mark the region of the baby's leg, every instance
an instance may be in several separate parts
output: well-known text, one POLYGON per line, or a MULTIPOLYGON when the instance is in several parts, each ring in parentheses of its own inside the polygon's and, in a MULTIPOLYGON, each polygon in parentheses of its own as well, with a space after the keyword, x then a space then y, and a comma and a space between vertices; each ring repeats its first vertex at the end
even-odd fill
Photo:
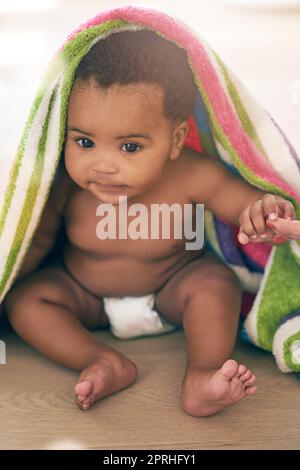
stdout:
POLYGON ((75 387, 75 395, 77 403, 82 409, 87 409, 95 401, 105 396, 116 392, 132 384, 136 377, 137 371, 135 364, 120 353, 98 342, 88 329, 108 326, 108 321, 103 308, 103 301, 87 291, 72 278, 58 262, 40 270, 21 280, 14 285, 5 298, 4 304, 9 320, 16 332, 32 346, 49 358, 62 365, 81 371, 79 382, 75 387))
POLYGON ((240 365, 235 361, 230 359, 235 343, 239 319, 241 302, 241 288, 235 274, 218 260, 213 254, 207 253, 201 258, 194 260, 175 274, 156 295, 156 308, 171 323, 183 326, 187 340, 187 365, 182 390, 182 407, 189 414, 195 416, 207 416, 215 413, 249 395, 255 393, 256 389, 254 385, 255 377, 244 365, 240 365))

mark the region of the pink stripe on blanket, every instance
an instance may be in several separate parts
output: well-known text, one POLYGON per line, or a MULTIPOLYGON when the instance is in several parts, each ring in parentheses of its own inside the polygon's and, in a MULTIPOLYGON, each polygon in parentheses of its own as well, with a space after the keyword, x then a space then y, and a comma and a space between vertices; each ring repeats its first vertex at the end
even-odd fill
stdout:
POLYGON ((177 21, 165 13, 146 8, 134 7, 128 5, 103 12, 81 25, 69 36, 64 44, 70 41, 80 32, 109 20, 120 19, 133 23, 147 25, 184 47, 191 57, 194 68, 204 86, 205 90, 217 119, 235 151, 239 154, 240 158, 247 167, 257 176, 266 180, 280 188, 300 202, 300 197, 286 182, 282 180, 274 169, 268 165, 264 158, 256 148, 245 132, 234 110, 223 89, 218 76, 215 71, 207 53, 197 38, 193 36, 188 26, 181 21, 177 21))
POLYGON ((265 267, 269 257, 269 255, 272 249, 272 245, 265 243, 258 244, 252 243, 251 242, 246 245, 240 245, 241 250, 250 258, 257 264, 263 268, 265 267))
POLYGON ((239 241, 237 237, 239 230, 239 226, 232 224, 230 224, 235 236, 235 240, 240 250, 243 252, 259 266, 263 268, 265 267, 269 257, 269 255, 272 249, 272 245, 269 243, 254 243, 250 242, 243 246, 239 241))

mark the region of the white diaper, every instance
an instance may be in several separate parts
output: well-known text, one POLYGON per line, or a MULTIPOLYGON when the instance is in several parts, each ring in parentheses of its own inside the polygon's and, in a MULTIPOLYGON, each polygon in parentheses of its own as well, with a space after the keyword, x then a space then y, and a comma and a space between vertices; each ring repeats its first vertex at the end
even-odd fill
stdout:
POLYGON ((116 298, 108 297, 103 297, 104 307, 110 322, 112 334, 121 339, 127 339, 141 336, 156 335, 162 334, 176 329, 176 326, 168 324, 153 308, 155 300, 154 294, 150 294, 142 297, 120 297, 116 298))

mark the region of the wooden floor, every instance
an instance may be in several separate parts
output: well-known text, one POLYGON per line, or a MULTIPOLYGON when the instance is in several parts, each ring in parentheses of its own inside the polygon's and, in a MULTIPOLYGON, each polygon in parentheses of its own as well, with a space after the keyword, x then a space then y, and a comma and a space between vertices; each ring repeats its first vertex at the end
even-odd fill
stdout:
MULTIPOLYGON (((300 382, 295 376, 280 374, 271 355, 244 343, 237 346, 235 358, 247 364, 258 376, 258 394, 211 418, 199 419, 188 416, 180 409, 180 387, 185 365, 185 344, 182 331, 162 336, 130 341, 117 341, 107 331, 95 334, 99 339, 128 355, 139 367, 139 379, 132 387, 104 400, 87 412, 82 412, 73 404, 72 391, 77 377, 76 373, 52 363, 18 339, 8 328, 0 324, 0 339, 7 343, 7 365, 0 365, 1 396, 0 407, 0 449, 42 449, 53 448, 119 449, 300 449, 300 382)), ((173 0, 144 0, 144 4, 166 7, 206 38, 222 57, 247 84, 250 90, 283 127, 298 151, 300 150, 300 100, 294 98, 300 95, 300 11, 248 11, 233 9, 216 10, 213 2, 199 2, 188 0, 174 4, 173 0), (299 86, 299 95, 292 96, 299 86)), ((54 12, 30 13, 24 23, 24 15, 1 17, 2 37, 12 48, 6 66, 1 54, 0 69, 1 81, 7 92, 7 103, 0 97, 5 113, 0 113, 0 126, 7 139, 1 139, 0 166, 4 169, 6 159, 16 147, 32 96, 29 91, 38 78, 42 61, 44 66, 69 32, 85 19, 99 11, 99 0, 87 0, 83 3, 75 0, 61 0, 61 6, 54 12), (18 41, 17 48, 20 52, 20 64, 13 64, 14 51, 12 33, 18 41), (33 62, 28 62, 28 49, 33 62)), ((118 3, 102 0, 100 8, 108 8, 118 3)), ((141 4, 133 0, 122 3, 141 4)))
POLYGON ((181 331, 173 332, 163 336, 124 341, 114 339, 108 330, 95 333, 100 340, 123 352, 135 362, 139 369, 139 378, 133 386, 103 400, 86 412, 79 410, 73 401, 73 387, 78 374, 54 364, 23 343, 10 331, 2 326, 1 331, 7 347, 7 365, 1 365, 0 438, 0 449, 59 449, 63 448, 82 449, 300 449, 300 382, 295 376, 280 374, 271 355, 245 343, 238 346, 234 357, 252 368, 258 376, 258 390, 256 395, 243 401, 219 414, 208 418, 196 418, 186 415, 180 408, 180 389, 185 363, 185 340, 181 331))

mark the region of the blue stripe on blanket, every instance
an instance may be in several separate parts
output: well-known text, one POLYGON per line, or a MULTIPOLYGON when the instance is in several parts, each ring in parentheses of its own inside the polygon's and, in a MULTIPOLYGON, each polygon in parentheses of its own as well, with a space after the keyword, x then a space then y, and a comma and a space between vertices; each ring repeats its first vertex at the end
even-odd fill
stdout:
POLYGON ((198 93, 196 100, 195 110, 194 115, 198 125, 203 132, 212 136, 211 129, 208 119, 207 112, 204 106, 202 99, 198 93))
POLYGON ((240 250, 238 246, 233 239, 235 235, 230 225, 226 223, 215 217, 214 218, 214 224, 219 245, 222 252, 225 258, 228 263, 237 266, 241 266, 246 268, 252 271, 264 273, 264 269, 258 265, 250 258, 246 254, 240 250))
POLYGON ((227 262, 233 265, 240 266, 244 266, 245 264, 237 247, 233 239, 234 235, 231 228, 229 224, 222 222, 219 218, 214 217, 214 224, 219 245, 224 257, 227 262))
POLYGON ((280 320, 279 325, 280 326, 282 325, 289 320, 290 320, 296 317, 300 317, 300 311, 298 310, 296 310, 291 312, 280 320))
POLYGON ((279 132, 282 136, 289 150, 291 155, 296 163, 300 171, 300 160, 295 150, 287 138, 285 134, 274 119, 269 113, 267 113, 270 119, 273 123, 279 132))

